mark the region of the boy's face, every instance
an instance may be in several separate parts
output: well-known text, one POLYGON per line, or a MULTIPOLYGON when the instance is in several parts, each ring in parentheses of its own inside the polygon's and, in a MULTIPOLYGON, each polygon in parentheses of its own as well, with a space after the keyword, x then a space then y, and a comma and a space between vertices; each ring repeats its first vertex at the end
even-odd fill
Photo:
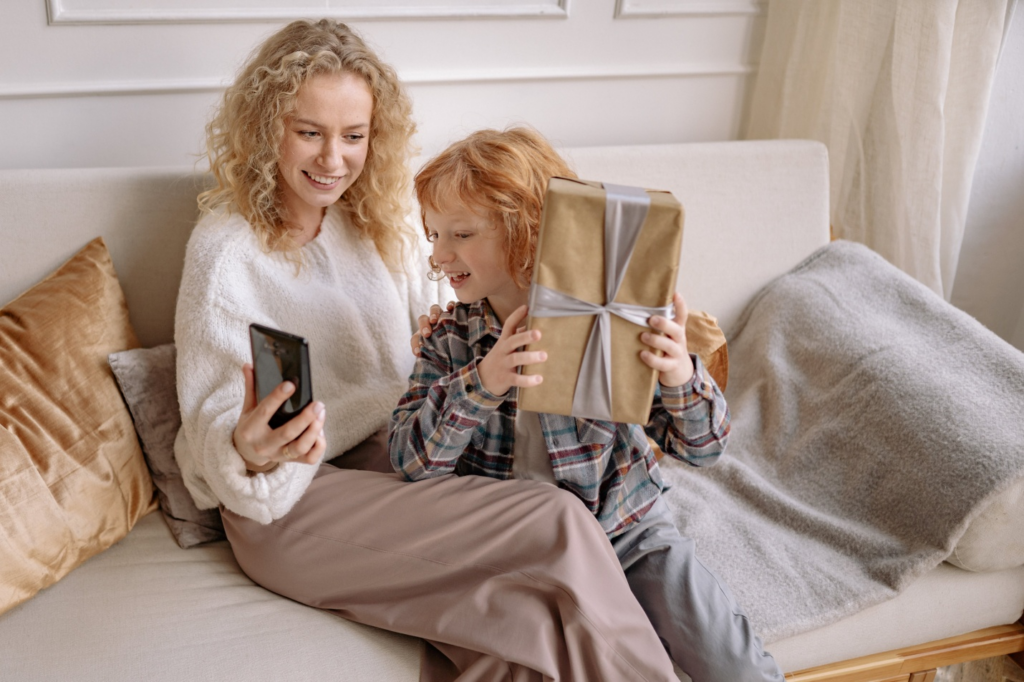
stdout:
POLYGON ((501 322, 528 299, 528 290, 519 288, 508 272, 502 232, 490 219, 462 205, 438 211, 430 209, 425 210, 425 220, 430 240, 433 244, 433 259, 443 270, 461 303, 470 303, 486 298, 501 322))

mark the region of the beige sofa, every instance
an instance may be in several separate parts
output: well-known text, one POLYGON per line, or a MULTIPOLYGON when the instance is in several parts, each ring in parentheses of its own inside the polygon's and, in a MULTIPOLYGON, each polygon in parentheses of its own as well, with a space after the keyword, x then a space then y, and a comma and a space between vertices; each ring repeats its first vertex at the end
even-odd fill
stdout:
MULTIPOLYGON (((253 584, 240 571, 224 541, 182 550, 175 544, 159 512, 146 514, 127 536, 29 600, 0 615, 0 679, 24 681, 209 680, 417 680, 419 643, 411 638, 358 625, 279 597, 253 584)), ((776 141, 566 150, 581 176, 672 190, 687 209, 680 286, 691 308, 713 312, 727 334, 757 290, 829 241, 827 160, 824 147, 812 142, 776 141)), ((171 341, 175 298, 186 241, 195 218, 196 179, 190 169, 0 170, 0 302, 9 301, 45 276, 96 236, 102 236, 109 247, 141 345, 147 347, 171 341)), ((989 572, 970 572, 943 562, 894 598, 818 629, 766 644, 792 680, 928 680, 931 669, 959 661, 1024 651, 1024 566, 989 572)))

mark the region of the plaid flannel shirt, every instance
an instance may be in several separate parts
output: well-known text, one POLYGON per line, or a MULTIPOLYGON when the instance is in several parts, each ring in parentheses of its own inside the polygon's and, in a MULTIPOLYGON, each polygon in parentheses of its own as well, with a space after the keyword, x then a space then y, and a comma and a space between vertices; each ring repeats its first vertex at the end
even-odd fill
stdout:
MULTIPOLYGON (((477 370, 478 363, 494 346, 501 334, 500 324, 486 301, 457 305, 452 312, 443 314, 424 346, 410 378, 410 387, 392 414, 389 443, 392 465, 411 482, 450 473, 484 475, 500 479, 512 478, 517 388, 502 396, 493 395, 482 386, 477 370)), ((723 395, 696 355, 691 355, 696 369, 691 381, 679 387, 659 386, 647 427, 549 414, 538 415, 557 484, 577 495, 595 515, 611 538, 645 516, 665 486, 647 435, 667 454, 695 466, 711 465, 723 451, 730 428, 730 415, 723 395)))

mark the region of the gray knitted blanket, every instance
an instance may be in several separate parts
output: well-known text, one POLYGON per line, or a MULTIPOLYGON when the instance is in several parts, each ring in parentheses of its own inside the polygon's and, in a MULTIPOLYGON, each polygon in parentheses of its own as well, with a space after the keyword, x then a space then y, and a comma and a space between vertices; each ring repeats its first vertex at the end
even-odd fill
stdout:
POLYGON ((729 342, 730 374, 727 395, 733 417, 731 439, 721 461, 705 470, 663 459, 663 470, 671 488, 666 494, 682 533, 696 539, 698 554, 729 585, 767 643, 830 623, 891 597, 946 558, 971 521, 992 497, 1024 475, 1024 355, 864 246, 839 241, 822 248, 789 273, 768 284, 746 310, 729 342))

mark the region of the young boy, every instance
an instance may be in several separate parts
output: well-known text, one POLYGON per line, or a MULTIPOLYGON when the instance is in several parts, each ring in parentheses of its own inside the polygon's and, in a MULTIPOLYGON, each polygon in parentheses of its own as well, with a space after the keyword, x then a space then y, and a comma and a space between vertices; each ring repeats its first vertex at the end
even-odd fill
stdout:
POLYGON ((407 392, 392 415, 389 448, 393 466, 410 481, 451 474, 533 479, 554 484, 575 494, 590 508, 609 536, 632 588, 674 661, 696 682, 782 681, 783 677, 726 587, 695 558, 693 542, 679 534, 660 495, 664 485, 647 434, 669 455, 698 466, 713 463, 723 450, 729 430, 729 414, 723 395, 696 355, 686 352, 686 306, 680 294, 674 296, 675 320, 652 316, 650 326, 661 334, 642 332, 644 362, 659 372, 660 388, 646 429, 637 426, 517 410, 517 388, 539 384, 542 376, 518 374, 518 367, 545 362, 546 353, 521 349, 540 338, 540 331, 523 329, 543 198, 550 176, 575 176, 545 140, 532 130, 518 128, 505 131, 482 130, 448 148, 421 170, 414 181, 427 237, 433 244, 432 267, 436 275, 447 277, 460 302, 441 316, 433 332, 425 338, 407 392))

